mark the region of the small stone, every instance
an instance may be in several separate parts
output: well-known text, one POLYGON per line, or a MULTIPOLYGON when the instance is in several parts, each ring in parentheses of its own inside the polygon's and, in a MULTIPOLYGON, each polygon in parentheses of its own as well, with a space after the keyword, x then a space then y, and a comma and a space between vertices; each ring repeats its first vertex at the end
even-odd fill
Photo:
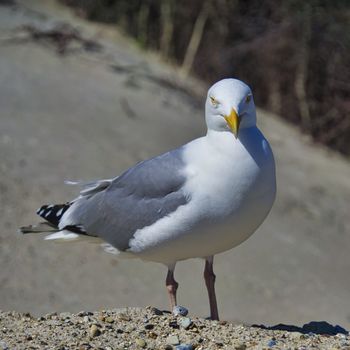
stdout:
POLYGON ((267 346, 270 347, 272 347, 276 345, 277 344, 275 340, 273 339, 272 339, 268 342, 267 346))
POLYGON ((169 323, 169 327, 176 329, 179 329, 179 325, 178 325, 177 321, 170 321, 169 323))
POLYGON ((302 333, 298 332, 291 332, 289 335, 290 338, 293 339, 299 339, 301 337, 302 333))
POLYGON ((243 343, 242 342, 238 342, 234 344, 234 349, 237 350, 246 350, 247 346, 243 343))
POLYGON ((193 350, 193 346, 190 344, 181 344, 176 346, 176 350, 193 350))
POLYGON ((146 345, 146 343, 144 339, 138 338, 139 339, 135 339, 137 340, 135 341, 138 347, 144 348, 146 345))
POLYGON ((167 337, 166 343, 169 345, 179 345, 180 343, 179 339, 177 335, 171 335, 167 337))
POLYGON ((128 315, 124 313, 120 313, 119 315, 119 319, 123 321, 130 321, 131 319, 128 315))
POLYGON ((336 333, 336 337, 342 339, 346 339, 346 335, 342 333, 338 333, 337 335, 336 333))
POLYGON ((0 350, 8 350, 9 349, 7 345, 4 341, 0 341, 0 350))
POLYGON ((99 329, 96 325, 92 325, 90 328, 90 336, 92 337, 96 337, 100 335, 101 333, 99 329))
POLYGON ((110 316, 105 318, 105 322, 110 323, 114 323, 114 318, 110 316))
POLYGON ((154 307, 151 308, 151 313, 154 315, 159 316, 163 315, 163 312, 160 310, 154 307))
POLYGON ((81 350, 87 350, 91 348, 91 346, 89 344, 85 343, 83 344, 81 344, 78 349, 81 350))
POLYGON ((180 327, 185 328, 183 329, 188 329, 191 325, 192 324, 192 320, 190 318, 184 317, 185 318, 181 318, 178 323, 179 323, 180 327))
POLYGON ((81 311, 76 314, 80 317, 86 316, 90 316, 94 314, 93 313, 89 311, 81 311))
POLYGON ((173 347, 171 345, 167 345, 163 348, 166 350, 173 350, 173 347))
POLYGON ((90 320, 88 316, 84 316, 83 319, 84 322, 87 323, 90 321, 90 320))
POLYGON ((70 313, 67 312, 63 312, 59 314, 60 319, 64 320, 69 319, 70 319, 71 316, 70 313))
POLYGON ((220 346, 220 347, 224 345, 224 341, 221 339, 215 339, 214 341, 216 345, 220 346))
POLYGON ((154 325, 152 324, 147 324, 143 327, 147 330, 152 330, 154 327, 154 325))
POLYGON ((158 334, 154 332, 149 332, 148 335, 150 338, 155 339, 158 337, 158 334))
POLYGON ((177 305, 173 309, 173 314, 176 316, 186 316, 188 313, 188 309, 185 308, 185 307, 177 305))

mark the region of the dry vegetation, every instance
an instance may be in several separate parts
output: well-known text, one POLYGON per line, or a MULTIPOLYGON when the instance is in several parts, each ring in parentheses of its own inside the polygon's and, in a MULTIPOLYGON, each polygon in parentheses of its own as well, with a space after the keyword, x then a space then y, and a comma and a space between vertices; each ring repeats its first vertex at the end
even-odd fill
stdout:
POLYGON ((208 0, 204 1, 166 0, 60 0, 75 7, 80 15, 92 20, 115 23, 132 36, 144 47, 159 51, 166 58, 181 65, 182 74, 187 75, 190 71, 209 82, 213 82, 224 76, 235 76, 247 81, 254 87, 257 103, 298 125, 315 139, 345 154, 350 155, 350 73, 348 66, 350 59, 350 9, 349 2, 345 0, 318 0, 308 1, 296 0, 280 1, 208 0))

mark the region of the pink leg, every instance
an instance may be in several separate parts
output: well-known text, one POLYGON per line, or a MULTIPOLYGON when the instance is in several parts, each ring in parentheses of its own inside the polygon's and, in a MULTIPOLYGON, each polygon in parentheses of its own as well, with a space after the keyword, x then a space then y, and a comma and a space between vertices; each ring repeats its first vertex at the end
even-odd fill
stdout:
POLYGON ((206 258, 204 274, 204 277, 208 293, 210 306, 211 319, 214 320, 219 320, 218 310, 217 305, 215 290, 215 281, 216 277, 213 271, 213 256, 206 258))
POLYGON ((177 305, 176 294, 178 286, 178 283, 175 281, 174 276, 174 272, 175 264, 174 266, 170 266, 168 267, 168 271, 166 279, 166 287, 168 292, 170 303, 171 311, 173 310, 174 306, 176 306, 177 305))

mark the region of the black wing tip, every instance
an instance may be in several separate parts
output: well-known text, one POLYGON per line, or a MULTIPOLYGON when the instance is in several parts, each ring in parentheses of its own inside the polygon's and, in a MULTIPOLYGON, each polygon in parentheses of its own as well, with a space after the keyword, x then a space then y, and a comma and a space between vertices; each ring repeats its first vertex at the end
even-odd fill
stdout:
POLYGON ((60 221, 62 217, 66 211, 70 206, 70 202, 65 204, 61 204, 53 205, 53 204, 41 206, 36 212, 39 216, 46 220, 50 223, 57 227, 58 227, 60 221))

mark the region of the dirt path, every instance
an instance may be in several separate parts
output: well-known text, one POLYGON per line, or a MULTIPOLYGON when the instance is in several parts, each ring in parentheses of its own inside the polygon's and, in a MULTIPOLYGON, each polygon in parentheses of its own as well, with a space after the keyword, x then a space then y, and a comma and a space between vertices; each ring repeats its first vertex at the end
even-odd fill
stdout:
MULTIPOLYGON (((22 237, 15 234, 17 227, 36 221, 35 211, 42 203, 59 202, 75 195, 74 189, 63 185, 63 179, 89 179, 113 177, 139 160, 164 152, 204 133, 203 107, 194 96, 204 96, 206 87, 195 81, 180 84, 175 70, 160 63, 157 58, 142 52, 115 31, 74 17, 68 10, 50 1, 22 1, 13 6, 0 6, 0 210, 0 309, 38 313, 103 309, 118 307, 155 305, 165 309, 167 302, 164 286, 165 270, 161 265, 131 261, 116 261, 96 246, 85 244, 60 245, 46 243, 39 237, 22 237), (71 38, 57 38, 52 31, 65 23, 79 29, 78 35, 65 27, 71 38)), ((350 243, 349 203, 350 199, 350 163, 334 154, 312 144, 294 128, 266 113, 259 111, 259 123, 271 142, 276 156, 278 176, 278 200, 269 218, 254 236, 241 246, 216 258, 217 285, 219 304, 223 319, 238 320, 242 322, 272 324, 279 322, 299 325, 315 320, 324 320, 350 329, 350 262, 348 250, 350 243)), ((179 298, 181 304, 188 306, 195 315, 206 316, 208 311, 206 293, 203 287, 201 261, 193 260, 179 264, 176 273, 180 285, 179 298)))

